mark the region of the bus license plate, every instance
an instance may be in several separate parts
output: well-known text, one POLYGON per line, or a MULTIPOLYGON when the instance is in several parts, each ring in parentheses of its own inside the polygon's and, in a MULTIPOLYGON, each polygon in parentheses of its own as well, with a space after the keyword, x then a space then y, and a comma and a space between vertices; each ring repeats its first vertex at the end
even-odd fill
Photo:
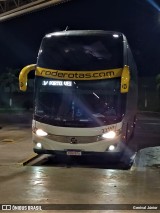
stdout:
POLYGON ((81 156, 82 155, 81 151, 67 151, 67 155, 72 156, 70 155, 75 156, 81 156))

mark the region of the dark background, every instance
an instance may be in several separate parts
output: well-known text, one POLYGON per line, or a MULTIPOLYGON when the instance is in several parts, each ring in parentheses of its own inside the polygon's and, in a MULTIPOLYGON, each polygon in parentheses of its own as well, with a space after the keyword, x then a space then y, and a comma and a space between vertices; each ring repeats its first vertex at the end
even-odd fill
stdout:
POLYGON ((55 31, 64 30, 68 25, 70 29, 98 29, 115 31, 119 31, 125 34, 131 47, 139 72, 139 76, 156 76, 160 71, 160 8, 160 1, 142 0, 71 0, 71 1, 28 14, 20 16, 10 20, 0 23, 0 72, 4 72, 6 67, 10 67, 13 69, 17 68, 21 69, 22 67, 32 63, 36 63, 36 60, 38 51, 42 37, 46 34, 55 31))

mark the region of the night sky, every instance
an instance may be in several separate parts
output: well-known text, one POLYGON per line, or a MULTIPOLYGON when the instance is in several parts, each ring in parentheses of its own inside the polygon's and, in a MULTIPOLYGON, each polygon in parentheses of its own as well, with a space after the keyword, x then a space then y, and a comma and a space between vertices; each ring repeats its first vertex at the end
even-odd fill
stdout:
POLYGON ((38 51, 42 37, 46 34, 55 31, 64 30, 68 25, 71 30, 81 29, 100 30, 119 31, 125 34, 128 40, 136 62, 140 76, 154 76, 160 72, 160 0, 155 1, 151 0, 72 0, 69 2, 65 3, 25 15, 0 23, 0 72, 4 72, 6 67, 14 68, 18 68, 20 69, 29 64, 36 63, 36 60, 38 51))

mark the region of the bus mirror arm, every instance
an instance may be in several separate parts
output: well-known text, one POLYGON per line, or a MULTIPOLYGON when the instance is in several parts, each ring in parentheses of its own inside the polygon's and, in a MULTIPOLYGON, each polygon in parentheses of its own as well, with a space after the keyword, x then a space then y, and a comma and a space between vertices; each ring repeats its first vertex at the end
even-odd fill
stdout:
POLYGON ((122 71, 121 80, 121 93, 127 93, 129 91, 130 79, 130 75, 129 66, 125 65, 122 71))
POLYGON ((36 69, 36 64, 30 64, 32 65, 25 66, 21 71, 19 75, 19 87, 21 91, 26 91, 27 90, 27 86, 28 76, 29 72, 36 69))

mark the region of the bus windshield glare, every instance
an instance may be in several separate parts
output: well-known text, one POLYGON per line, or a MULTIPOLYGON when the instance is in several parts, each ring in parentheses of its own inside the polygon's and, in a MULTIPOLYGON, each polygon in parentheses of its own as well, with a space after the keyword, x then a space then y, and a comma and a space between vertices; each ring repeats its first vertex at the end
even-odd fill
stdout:
POLYGON ((120 86, 120 78, 104 80, 90 81, 68 81, 56 80, 48 78, 36 77, 36 101, 35 116, 36 120, 41 122, 46 123, 57 126, 80 127, 96 127, 116 123, 122 119, 125 108, 125 99, 126 95, 119 92, 120 86))

